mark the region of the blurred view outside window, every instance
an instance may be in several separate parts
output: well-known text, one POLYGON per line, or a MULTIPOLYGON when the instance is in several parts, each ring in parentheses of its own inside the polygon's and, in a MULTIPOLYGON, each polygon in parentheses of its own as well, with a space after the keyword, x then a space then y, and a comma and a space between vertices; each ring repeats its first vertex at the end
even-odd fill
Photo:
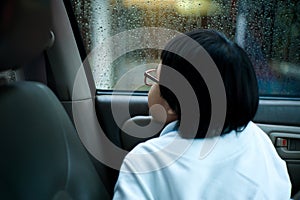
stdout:
MULTIPOLYGON (((160 27, 185 32, 200 28, 206 28, 218 30, 226 34, 230 39, 234 40, 245 49, 252 61, 258 77, 260 96, 300 97, 300 0, 294 0, 72 0, 73 8, 87 53, 89 53, 106 38, 127 30, 144 27, 160 27)), ((113 89, 118 80, 129 70, 138 65, 145 65, 145 69, 155 67, 153 63, 159 63, 159 51, 154 49, 142 49, 123 55, 107 66, 100 66, 101 57, 95 57, 90 62, 97 89, 113 89)), ((135 81, 136 77, 143 77, 143 72, 134 74, 124 86, 124 90, 132 90, 136 89, 135 81)), ((139 90, 146 90, 148 87, 140 87, 139 90)), ((123 45, 126 46, 126 40, 123 45)))

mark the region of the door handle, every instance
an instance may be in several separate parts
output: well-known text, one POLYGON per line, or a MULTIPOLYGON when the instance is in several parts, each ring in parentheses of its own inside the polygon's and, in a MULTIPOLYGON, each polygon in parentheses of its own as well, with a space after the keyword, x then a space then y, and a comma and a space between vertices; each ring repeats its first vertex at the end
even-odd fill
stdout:
POLYGON ((295 133, 287 133, 275 132, 271 132, 270 135, 271 140, 273 143, 279 155, 284 159, 295 159, 300 160, 300 135, 295 133))

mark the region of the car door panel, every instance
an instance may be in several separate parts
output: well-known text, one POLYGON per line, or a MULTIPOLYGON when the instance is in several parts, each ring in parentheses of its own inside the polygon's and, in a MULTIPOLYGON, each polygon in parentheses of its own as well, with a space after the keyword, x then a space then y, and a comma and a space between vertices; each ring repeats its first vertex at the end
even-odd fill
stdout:
MULTIPOLYGON (((100 124, 104 131, 107 137, 117 146, 122 147, 120 136, 120 128, 115 121, 114 116, 112 110, 112 105, 115 105, 121 108, 128 108, 131 117, 139 115, 144 115, 142 116, 148 115, 148 111, 147 96, 145 95, 130 96, 125 93, 118 93, 120 94, 110 95, 106 94, 102 95, 97 95, 95 104, 97 116, 100 124)), ((118 120, 121 121, 121 127, 125 122, 130 117, 124 117, 118 120)))
POLYGON ((300 138, 300 127, 294 126, 279 125, 263 124, 258 124, 262 130, 267 133, 275 147, 280 157, 285 160, 289 171, 290 177, 292 184, 292 194, 294 194, 298 191, 300 190, 300 153, 299 149, 295 150, 291 148, 291 144, 293 140, 299 140, 300 138), (287 143, 286 147, 281 146, 279 139, 285 139, 287 143))

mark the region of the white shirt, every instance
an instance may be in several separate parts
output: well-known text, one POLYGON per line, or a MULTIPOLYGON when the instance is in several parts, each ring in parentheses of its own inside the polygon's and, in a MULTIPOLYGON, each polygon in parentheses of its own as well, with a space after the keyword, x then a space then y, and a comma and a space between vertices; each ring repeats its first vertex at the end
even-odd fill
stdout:
POLYGON ((250 122, 242 132, 238 133, 233 132, 213 139, 184 139, 180 137, 175 127, 176 122, 172 122, 163 130, 159 138, 152 139, 135 147, 124 159, 115 188, 114 199, 131 200, 153 199, 158 200, 179 199, 186 200, 206 200, 222 199, 235 200, 252 199, 263 200, 261 199, 279 200, 290 199, 291 185, 285 162, 279 157, 273 145, 267 135, 258 127, 254 123, 250 122), (203 152, 203 147, 209 147, 208 155, 205 157, 201 156, 203 152))

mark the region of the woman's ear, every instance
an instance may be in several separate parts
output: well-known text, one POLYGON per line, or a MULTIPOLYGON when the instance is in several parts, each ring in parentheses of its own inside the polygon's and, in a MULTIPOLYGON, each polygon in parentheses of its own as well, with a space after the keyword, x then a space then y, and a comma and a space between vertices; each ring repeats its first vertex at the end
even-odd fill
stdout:
POLYGON ((162 97, 163 101, 163 104, 165 105, 163 105, 168 115, 176 115, 176 112, 171 108, 166 100, 162 97))
POLYGON ((170 107, 166 100, 165 101, 165 106, 164 106, 167 112, 167 123, 174 121, 178 119, 177 113, 170 107))
POLYGON ((176 115, 175 111, 169 107, 168 106, 167 114, 170 115, 176 115))

